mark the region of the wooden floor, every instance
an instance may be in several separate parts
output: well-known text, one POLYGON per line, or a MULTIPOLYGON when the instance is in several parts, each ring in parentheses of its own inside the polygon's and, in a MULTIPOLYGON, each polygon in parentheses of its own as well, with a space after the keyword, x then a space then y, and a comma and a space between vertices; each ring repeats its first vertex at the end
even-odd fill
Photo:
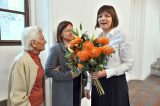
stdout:
POLYGON ((160 77, 157 77, 152 75, 150 76, 145 80, 144 81, 138 80, 132 80, 128 82, 129 90, 130 102, 131 106, 160 106, 160 77))
MULTIPOLYGON (((130 102, 131 106, 160 106, 160 77, 156 77, 152 75, 153 76, 150 76, 145 80, 144 81, 140 80, 132 80, 128 82, 129 90, 130 102)), ((86 102, 85 100, 82 106, 90 106, 90 101, 86 100, 86 102)), ((0 106, 6 106, 6 100, 0 102, 0 106)))

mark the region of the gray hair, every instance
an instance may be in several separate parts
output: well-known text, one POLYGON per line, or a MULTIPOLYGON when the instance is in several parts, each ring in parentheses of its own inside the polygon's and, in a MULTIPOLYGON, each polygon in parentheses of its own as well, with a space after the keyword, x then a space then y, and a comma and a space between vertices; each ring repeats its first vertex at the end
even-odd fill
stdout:
POLYGON ((22 33, 21 44, 22 42, 22 49, 26 51, 33 50, 33 48, 31 44, 32 39, 33 40, 36 40, 38 38, 39 34, 39 32, 42 32, 42 28, 41 28, 37 26, 32 26, 24 28, 24 29, 22 33))

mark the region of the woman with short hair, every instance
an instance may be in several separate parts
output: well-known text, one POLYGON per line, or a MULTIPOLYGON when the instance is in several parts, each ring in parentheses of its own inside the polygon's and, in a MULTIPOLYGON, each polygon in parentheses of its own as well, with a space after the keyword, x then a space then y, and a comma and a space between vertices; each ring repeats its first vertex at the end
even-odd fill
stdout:
POLYGON ((8 106, 44 106, 44 70, 42 66, 41 61, 39 57, 40 52, 46 49, 45 48, 46 41, 43 35, 42 29, 40 27, 36 26, 25 27, 22 33, 22 37, 21 41, 22 45, 22 52, 17 56, 15 58, 10 68, 10 75, 8 89, 8 106))

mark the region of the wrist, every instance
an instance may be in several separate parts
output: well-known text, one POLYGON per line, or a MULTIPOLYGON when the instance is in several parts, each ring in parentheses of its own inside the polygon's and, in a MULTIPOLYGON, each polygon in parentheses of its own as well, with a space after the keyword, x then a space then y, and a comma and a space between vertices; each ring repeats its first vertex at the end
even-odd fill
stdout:
POLYGON ((107 76, 107 74, 106 70, 101 71, 103 72, 103 77, 107 76))

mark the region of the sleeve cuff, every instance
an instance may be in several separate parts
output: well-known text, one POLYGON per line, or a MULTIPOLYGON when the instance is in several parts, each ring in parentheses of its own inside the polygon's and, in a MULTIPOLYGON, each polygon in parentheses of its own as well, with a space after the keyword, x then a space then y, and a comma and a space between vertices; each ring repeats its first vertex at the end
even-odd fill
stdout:
POLYGON ((107 76, 106 77, 106 78, 110 78, 110 77, 114 76, 115 72, 114 69, 106 69, 107 76))
POLYGON ((91 90, 92 86, 91 88, 91 83, 87 83, 86 87, 85 88, 85 89, 90 90, 91 90))
POLYGON ((88 73, 88 79, 87 84, 85 88, 85 89, 90 90, 92 89, 92 82, 91 77, 88 73))

